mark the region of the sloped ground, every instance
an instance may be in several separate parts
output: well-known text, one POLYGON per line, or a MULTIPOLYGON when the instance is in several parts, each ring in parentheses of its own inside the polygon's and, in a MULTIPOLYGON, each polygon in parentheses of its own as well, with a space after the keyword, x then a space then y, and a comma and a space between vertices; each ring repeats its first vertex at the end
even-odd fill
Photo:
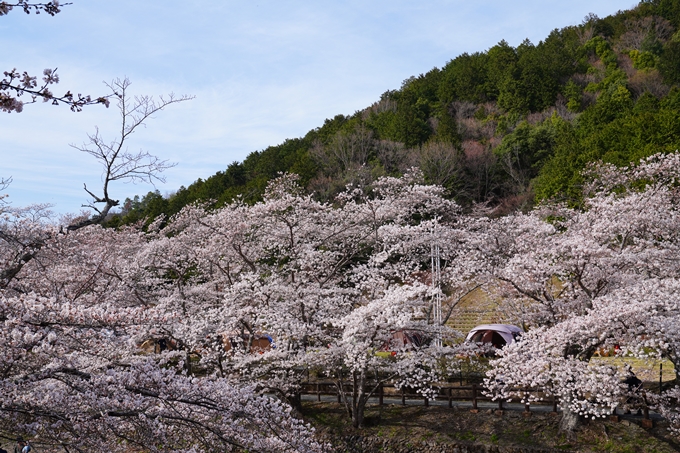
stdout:
POLYGON ((620 422, 605 420, 589 421, 571 439, 558 431, 559 415, 533 413, 531 417, 524 417, 520 411, 505 411, 501 416, 490 410, 472 413, 468 410, 417 406, 384 406, 382 412, 376 405, 367 411, 367 427, 361 430, 354 430, 339 404, 310 402, 304 404, 305 418, 315 426, 321 435, 330 441, 338 452, 405 452, 455 452, 459 453, 488 452, 506 453, 535 452, 573 452, 666 453, 680 451, 679 439, 670 436, 664 423, 656 420, 654 429, 646 430, 639 426, 641 417, 627 416, 620 422))
MULTIPOLYGON (((504 322, 498 309, 498 303, 482 289, 479 288, 464 297, 454 308, 446 325, 452 328, 458 330, 465 335, 473 328, 480 324, 497 323, 504 322)), ((446 301, 444 304, 444 310, 446 310, 446 301)))

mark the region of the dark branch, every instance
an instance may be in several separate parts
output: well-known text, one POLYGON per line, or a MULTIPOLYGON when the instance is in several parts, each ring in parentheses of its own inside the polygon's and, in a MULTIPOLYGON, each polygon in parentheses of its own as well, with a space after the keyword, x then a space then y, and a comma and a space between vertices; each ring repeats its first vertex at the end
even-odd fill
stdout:
POLYGON ((53 0, 45 3, 31 3, 24 0, 18 0, 16 3, 0 2, 0 16, 6 15, 16 7, 22 9, 27 15, 32 13, 39 14, 43 11, 51 16, 54 16, 61 12, 61 7, 73 4, 71 3, 61 3, 57 0, 53 0))
POLYGON ((4 77, 0 82, 0 111, 21 113, 24 105, 34 103, 41 99, 45 102, 50 102, 54 105, 67 104, 73 112, 80 112, 85 105, 102 104, 108 107, 110 103, 109 96, 105 96, 94 98, 88 95, 74 94, 68 91, 63 96, 55 96, 48 87, 59 82, 59 77, 55 69, 44 69, 41 85, 38 84, 37 77, 31 76, 26 72, 20 73, 15 69, 3 73, 4 77), (19 100, 24 95, 30 96, 30 101, 19 100))

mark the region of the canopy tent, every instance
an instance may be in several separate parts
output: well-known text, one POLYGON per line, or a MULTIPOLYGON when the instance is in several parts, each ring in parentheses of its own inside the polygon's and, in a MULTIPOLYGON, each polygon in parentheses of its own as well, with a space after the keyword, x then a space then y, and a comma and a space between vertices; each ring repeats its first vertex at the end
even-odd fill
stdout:
POLYGON ((398 330, 392 333, 392 338, 386 342, 381 349, 384 350, 389 350, 400 349, 410 344, 416 347, 420 347, 423 346, 429 342, 430 338, 424 335, 423 333, 415 331, 398 330))
POLYGON ((487 324, 483 325, 480 325, 472 329, 468 334, 466 338, 467 342, 492 344, 495 348, 500 348, 517 340, 523 331, 521 328, 516 326, 503 324, 487 324))
POLYGON ((225 335, 221 338, 226 352, 230 351, 236 345, 244 346, 250 343, 250 353, 259 353, 261 354, 275 348, 274 340, 271 336, 264 334, 256 334, 251 337, 246 334, 234 335, 225 335))

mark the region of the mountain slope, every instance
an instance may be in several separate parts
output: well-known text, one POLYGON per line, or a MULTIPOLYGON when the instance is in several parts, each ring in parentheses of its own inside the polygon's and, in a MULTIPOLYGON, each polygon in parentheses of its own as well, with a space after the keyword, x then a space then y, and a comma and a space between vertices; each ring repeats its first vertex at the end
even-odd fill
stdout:
POLYGON ((239 196, 249 202, 258 200, 267 182, 281 172, 299 173, 304 187, 326 201, 347 184, 367 184, 385 174, 398 175, 411 166, 419 166, 429 182, 444 185, 459 203, 486 202, 497 208, 497 214, 528 207, 540 199, 555 198, 578 204, 583 169, 592 161, 602 160, 622 165, 660 151, 668 152, 680 148, 680 0, 646 0, 631 9, 603 18, 588 14, 581 25, 555 30, 537 45, 527 41, 514 48, 503 41, 482 53, 462 54, 441 67, 404 81, 401 88, 385 92, 376 103, 350 116, 339 115, 303 136, 250 154, 243 162, 234 162, 224 170, 164 198, 158 192, 126 201, 123 212, 108 222, 113 226, 176 213, 189 202, 207 202, 219 206, 239 196))

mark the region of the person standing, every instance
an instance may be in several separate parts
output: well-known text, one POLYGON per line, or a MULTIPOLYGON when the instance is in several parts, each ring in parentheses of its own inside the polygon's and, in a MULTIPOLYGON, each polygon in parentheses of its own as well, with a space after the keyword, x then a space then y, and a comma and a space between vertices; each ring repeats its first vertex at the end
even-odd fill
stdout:
POLYGON ((17 442, 14 448, 14 453, 22 453, 23 450, 26 445, 26 443, 23 439, 22 437, 18 437, 17 440, 17 442))

